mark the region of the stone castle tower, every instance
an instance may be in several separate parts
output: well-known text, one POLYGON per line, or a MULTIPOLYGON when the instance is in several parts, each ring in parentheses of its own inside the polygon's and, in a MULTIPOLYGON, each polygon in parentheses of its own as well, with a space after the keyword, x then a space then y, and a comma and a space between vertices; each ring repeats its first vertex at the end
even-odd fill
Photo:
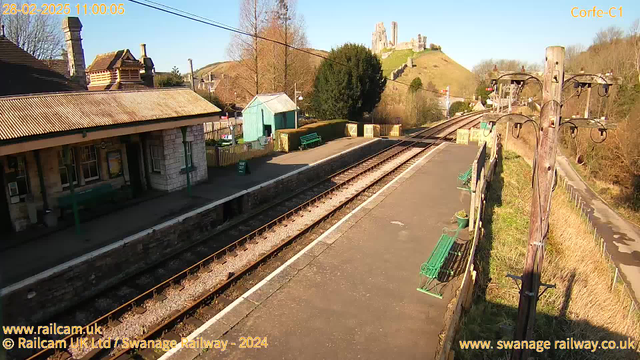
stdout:
POLYGON ((373 53, 381 53, 383 49, 388 47, 389 45, 385 28, 383 22, 381 22, 376 24, 376 28, 372 35, 372 45, 371 49, 373 53))
POLYGON ((411 49, 415 52, 419 52, 426 49, 427 37, 420 34, 418 34, 417 39, 413 37, 410 41, 404 42, 398 42, 398 22, 392 21, 391 26, 391 38, 387 39, 387 34, 383 22, 377 23, 375 30, 372 34, 372 42, 371 51, 376 54, 381 54, 384 48, 399 50, 411 49))

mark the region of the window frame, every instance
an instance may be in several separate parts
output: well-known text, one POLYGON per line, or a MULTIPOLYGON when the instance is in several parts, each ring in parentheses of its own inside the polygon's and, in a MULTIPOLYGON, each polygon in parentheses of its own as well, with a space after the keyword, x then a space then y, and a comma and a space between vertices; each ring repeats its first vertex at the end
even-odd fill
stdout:
POLYGON ((160 162, 164 160, 163 148, 161 146, 157 145, 150 145, 149 147, 151 163, 151 168, 152 172, 159 173, 163 172, 162 171, 162 165, 160 162), (157 154, 154 153, 154 149, 157 150, 157 154), (153 155, 157 155, 157 157, 155 156, 153 155))
MULTIPOLYGON (((67 166, 62 162, 63 156, 63 151, 61 148, 58 152, 58 157, 59 167, 58 167, 60 178, 61 185, 63 189, 69 187, 70 183, 62 183, 61 171, 64 169, 68 181, 70 178, 67 166)), ((69 150, 71 154, 71 165, 74 171, 75 179, 73 182, 74 186, 78 184, 78 179, 77 166, 75 156, 75 148, 70 148, 69 150)))
POLYGON ((27 195, 31 193, 26 156, 23 155, 16 156, 17 167, 15 170, 16 172, 15 181, 18 193, 14 196, 19 196, 20 202, 24 202, 27 195), (22 193, 20 183, 24 182, 24 191, 22 193), (20 173, 22 168, 22 174, 20 173))
POLYGON ((81 152, 80 167, 82 172, 83 178, 85 182, 89 181, 100 180, 100 173, 98 152, 96 147, 93 143, 88 145, 85 145, 80 148, 81 152), (91 166, 90 168, 91 163, 95 163, 96 176, 85 177, 84 166, 87 165, 87 170, 91 176, 91 166), (84 159, 85 155, 85 149, 89 148, 89 155, 93 154, 94 159, 86 160, 84 159), (91 153, 91 149, 93 149, 93 153, 91 153))
MULTIPOLYGON (((187 153, 187 157, 182 160, 186 162, 184 163, 182 169, 186 169, 189 170, 193 168, 193 161, 192 142, 187 140, 186 145, 187 143, 186 149, 187 153), (187 162, 189 163, 187 165, 186 161, 187 162)), ((185 151, 185 147, 183 144, 183 151, 182 153, 183 157, 185 156, 184 151, 185 151)))

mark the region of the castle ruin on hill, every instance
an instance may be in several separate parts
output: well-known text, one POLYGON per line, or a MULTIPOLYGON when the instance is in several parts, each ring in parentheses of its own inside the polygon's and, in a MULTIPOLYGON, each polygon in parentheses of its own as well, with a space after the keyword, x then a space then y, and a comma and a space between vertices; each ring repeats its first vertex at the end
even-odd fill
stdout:
POLYGON ((411 49, 415 52, 417 52, 425 50, 427 38, 418 33, 417 40, 413 38, 407 42, 398 42, 398 24, 394 20, 391 24, 391 36, 389 40, 383 22, 377 23, 374 31, 372 34, 372 44, 371 49, 373 53, 378 54, 382 53, 384 49, 400 50, 411 49))

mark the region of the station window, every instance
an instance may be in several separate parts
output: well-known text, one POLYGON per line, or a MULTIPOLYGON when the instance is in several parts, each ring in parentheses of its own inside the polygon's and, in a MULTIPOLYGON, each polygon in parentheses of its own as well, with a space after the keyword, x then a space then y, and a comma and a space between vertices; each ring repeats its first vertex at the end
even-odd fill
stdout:
MULTIPOLYGON (((63 161, 63 151, 59 149, 58 154, 58 158, 60 178, 62 187, 66 187, 70 185, 69 180, 69 175, 68 170, 63 161)), ((75 184, 77 184, 77 174, 75 158, 75 153, 73 149, 69 150, 71 157, 71 163, 73 182, 75 184)))
POLYGON ((184 167, 191 168, 192 166, 192 161, 193 163, 192 154, 192 142, 187 142, 186 145, 186 154, 187 152, 186 161, 186 166, 184 167))
POLYGON ((8 183, 9 194, 12 198, 12 203, 19 202, 25 202, 26 196, 30 191, 28 178, 28 174, 26 164, 26 160, 25 156, 16 156, 10 166, 14 167, 15 171, 15 180, 8 183))
POLYGON ((152 146, 154 145, 150 146, 151 160, 152 168, 153 172, 161 172, 161 161, 163 160, 163 156, 162 147, 158 146, 152 146))
POLYGON ((94 145, 89 145, 81 148, 81 167, 83 176, 85 181, 89 181, 99 179, 98 163, 97 159, 97 153, 96 149, 94 145))

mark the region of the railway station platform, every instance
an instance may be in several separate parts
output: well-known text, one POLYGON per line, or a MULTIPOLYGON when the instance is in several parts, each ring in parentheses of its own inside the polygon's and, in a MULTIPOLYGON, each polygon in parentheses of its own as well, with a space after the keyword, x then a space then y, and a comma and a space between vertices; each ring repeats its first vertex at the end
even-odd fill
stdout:
MULTIPOLYGON (((479 148, 475 146, 444 143, 434 149, 423 159, 356 209, 291 259, 190 335, 189 339, 228 340, 227 350, 211 349, 203 352, 194 349, 176 348, 163 355, 160 359, 232 359, 259 358, 263 359, 400 358, 433 359, 438 345, 440 332, 444 329, 448 305, 459 285, 455 278, 443 287, 443 299, 417 291, 420 266, 429 258, 444 228, 455 228, 454 213, 462 209, 469 210, 470 194, 457 189, 456 178, 471 166, 479 148), (267 339, 268 347, 255 349, 239 348, 243 337, 267 339)), ((468 229, 458 234, 462 244, 469 239, 468 229)))
POLYGON ((321 165, 323 161, 374 141, 385 141, 380 139, 358 138, 339 138, 316 148, 288 153, 275 153, 269 156, 249 160, 250 175, 239 176, 235 166, 220 168, 209 168, 208 181, 193 186, 191 198, 184 190, 162 194, 86 222, 81 224, 81 233, 77 235, 74 226, 30 238, 27 233, 16 233, 0 240, 0 288, 4 289, 9 285, 16 283, 64 263, 76 259, 122 240, 127 237, 146 230, 198 208, 252 189, 313 166, 321 165))

